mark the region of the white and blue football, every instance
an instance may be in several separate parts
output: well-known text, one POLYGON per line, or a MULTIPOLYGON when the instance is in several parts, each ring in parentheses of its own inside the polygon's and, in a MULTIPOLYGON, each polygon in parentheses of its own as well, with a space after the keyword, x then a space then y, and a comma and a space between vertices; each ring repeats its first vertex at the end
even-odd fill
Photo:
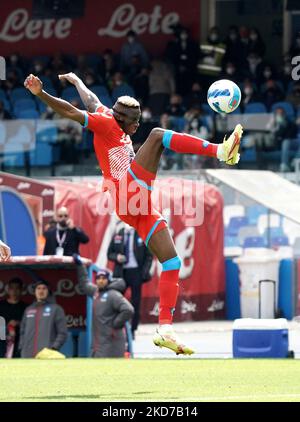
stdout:
POLYGON ((241 92, 239 87, 232 81, 223 79, 225 80, 219 80, 213 83, 208 90, 207 96, 207 100, 209 105, 215 112, 220 113, 230 113, 236 110, 240 103, 241 99, 241 92))

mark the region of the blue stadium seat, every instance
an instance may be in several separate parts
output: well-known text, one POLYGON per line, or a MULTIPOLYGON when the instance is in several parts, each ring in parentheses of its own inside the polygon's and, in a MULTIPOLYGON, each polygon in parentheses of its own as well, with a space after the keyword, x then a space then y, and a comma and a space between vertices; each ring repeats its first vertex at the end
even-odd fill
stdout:
POLYGON ((43 87, 48 91, 48 88, 53 88, 53 84, 51 79, 49 77, 45 76, 40 76, 40 78, 43 83, 43 87))
POLYGON ((8 167, 24 167, 25 163, 24 156, 23 146, 18 143, 6 143, 4 146, 4 165, 8 167))
POLYGON ((53 155, 53 148, 56 148, 53 146, 57 141, 57 128, 54 126, 53 126, 37 131, 36 140, 36 146, 35 150, 31 152, 30 158, 32 166, 48 166, 52 164, 54 158, 53 155))
POLYGON ((237 236, 225 236, 224 241, 224 246, 227 247, 239 247, 239 240, 237 236))
POLYGON ((271 111, 273 112, 278 108, 282 108, 285 110, 286 114, 290 119, 294 119, 295 117, 295 112, 294 108, 291 103, 283 101, 281 102, 277 102, 272 106, 271 111))
POLYGON ((265 240, 263 237, 259 236, 254 236, 252 237, 248 237, 244 239, 244 242, 243 247, 246 248, 256 248, 265 247, 265 240))
POLYGON ((203 103, 202 102, 201 107, 205 114, 212 115, 214 115, 215 112, 212 109, 207 103, 203 103))
POLYGON ((259 102, 255 102, 247 104, 245 108, 244 113, 252 114, 259 113, 267 113, 267 111, 266 107, 263 103, 259 102))
POLYGON ((25 88, 19 87, 21 88, 16 88, 11 91, 10 96, 12 103, 16 103, 14 102, 20 99, 32 99, 33 97, 33 95, 25 88))
POLYGON ((25 99, 20 99, 16 100, 13 107, 13 111, 15 115, 19 114, 21 111, 28 110, 28 109, 35 110, 36 108, 36 102, 33 100, 35 99, 27 98, 25 99))
POLYGON ((278 226, 280 227, 270 227, 265 229, 263 233, 263 236, 266 238, 270 237, 272 240, 272 238, 285 236, 285 234, 282 227, 278 226))
POLYGON ((249 223, 252 225, 257 224, 258 217, 263 214, 267 214, 267 208, 261 205, 253 205, 246 208, 246 214, 249 220, 249 223))
POLYGON ((7 100, 8 99, 6 93, 3 89, 0 89, 0 99, 3 100, 1 99, 7 100))
POLYGON ((64 89, 63 89, 61 97, 64 99, 68 98, 72 97, 70 98, 78 97, 79 95, 77 89, 73 86, 71 86, 64 89))
POLYGON ((0 98, 0 101, 3 103, 4 109, 10 113, 11 113, 11 105, 9 101, 5 98, 0 98))
POLYGON ((275 237, 272 237, 271 240, 271 245, 272 247, 289 246, 289 240, 287 236, 279 236, 275 237))
POLYGON ((114 88, 112 92, 112 99, 114 103, 118 98, 118 97, 126 95, 134 97, 135 95, 134 91, 132 87, 126 83, 123 83, 123 84, 119 86, 114 88))
POLYGON ((106 107, 111 108, 112 108, 113 105, 112 100, 110 96, 98 96, 99 100, 100 98, 101 103, 105 105, 106 107))
POLYGON ((107 88, 103 85, 96 85, 91 87, 91 91, 95 93, 95 95, 97 95, 100 99, 100 97, 109 96, 109 93, 107 88))
POLYGON ((229 232, 231 236, 237 236, 240 228, 244 226, 248 226, 249 224, 249 222, 248 217, 242 216, 238 217, 231 217, 228 227, 228 234, 229 232))
POLYGON ((25 109, 27 110, 20 109, 22 110, 17 110, 17 112, 15 112, 16 117, 20 119, 37 119, 40 117, 40 113, 35 109, 25 109))

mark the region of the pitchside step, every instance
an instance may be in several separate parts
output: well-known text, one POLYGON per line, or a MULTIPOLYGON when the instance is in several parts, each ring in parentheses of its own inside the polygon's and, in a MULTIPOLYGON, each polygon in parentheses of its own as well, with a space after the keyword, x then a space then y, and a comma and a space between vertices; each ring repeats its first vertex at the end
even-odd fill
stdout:
POLYGON ((285 358, 291 356, 291 352, 288 349, 288 327, 287 320, 283 318, 277 319, 258 319, 245 318, 235 320, 233 324, 233 357, 242 358, 285 358))

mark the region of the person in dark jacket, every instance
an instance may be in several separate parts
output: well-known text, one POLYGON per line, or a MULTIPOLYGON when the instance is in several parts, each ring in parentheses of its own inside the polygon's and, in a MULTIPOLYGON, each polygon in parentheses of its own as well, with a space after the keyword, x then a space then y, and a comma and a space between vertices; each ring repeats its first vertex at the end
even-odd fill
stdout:
POLYGON ((75 227, 72 219, 70 219, 68 211, 66 207, 62 207, 57 210, 56 218, 57 222, 56 227, 50 227, 44 234, 46 241, 43 253, 43 255, 71 256, 75 253, 79 254, 79 247, 80 243, 85 244, 89 242, 89 237, 79 227, 75 227))
POLYGON ((143 283, 149 281, 151 278, 150 273, 153 257, 149 250, 133 228, 126 224, 121 224, 121 226, 114 235, 110 243, 107 254, 109 260, 113 261, 115 264, 113 275, 115 277, 122 277, 126 283, 126 287, 131 289, 131 302, 134 308, 134 316, 132 322, 132 331, 133 339, 135 336, 135 332, 138 327, 140 316, 140 310, 142 286, 143 283))
POLYGON ((96 285, 89 283, 88 273, 79 256, 73 255, 74 261, 77 265, 79 284, 82 292, 94 299, 93 308, 92 357, 102 358, 123 357, 126 350, 126 338, 124 330, 125 323, 131 320, 134 310, 131 304, 122 294, 125 290, 126 286, 124 280, 120 278, 112 278, 110 272, 104 269, 99 271, 96 275, 96 285))
POLYGON ((8 283, 7 298, 0 302, 0 316, 4 318, 6 325, 6 341, 0 341, 0 357, 20 357, 19 346, 20 326, 23 315, 26 308, 28 305, 21 300, 23 283, 21 279, 17 277, 11 279, 8 283))
POLYGON ((48 282, 40 279, 35 286, 35 293, 36 301, 26 309, 22 320, 20 332, 20 340, 21 358, 34 358, 42 349, 47 348, 54 350, 59 350, 63 345, 67 338, 67 329, 65 313, 62 307, 53 302, 53 299, 50 291, 48 282))

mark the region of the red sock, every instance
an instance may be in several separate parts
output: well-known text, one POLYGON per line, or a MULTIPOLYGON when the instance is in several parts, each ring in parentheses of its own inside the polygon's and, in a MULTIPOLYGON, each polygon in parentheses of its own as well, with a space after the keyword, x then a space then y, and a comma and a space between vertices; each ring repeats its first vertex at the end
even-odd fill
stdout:
POLYGON ((214 144, 207 141, 187 134, 183 134, 167 130, 164 134, 163 139, 163 145, 168 148, 178 153, 188 153, 213 157, 217 157, 218 144, 214 144))
POLYGON ((179 283, 178 285, 179 277, 179 269, 175 269, 177 270, 162 271, 159 282, 160 305, 159 314, 159 324, 171 324, 173 319, 173 313, 175 309, 179 288, 179 283))

